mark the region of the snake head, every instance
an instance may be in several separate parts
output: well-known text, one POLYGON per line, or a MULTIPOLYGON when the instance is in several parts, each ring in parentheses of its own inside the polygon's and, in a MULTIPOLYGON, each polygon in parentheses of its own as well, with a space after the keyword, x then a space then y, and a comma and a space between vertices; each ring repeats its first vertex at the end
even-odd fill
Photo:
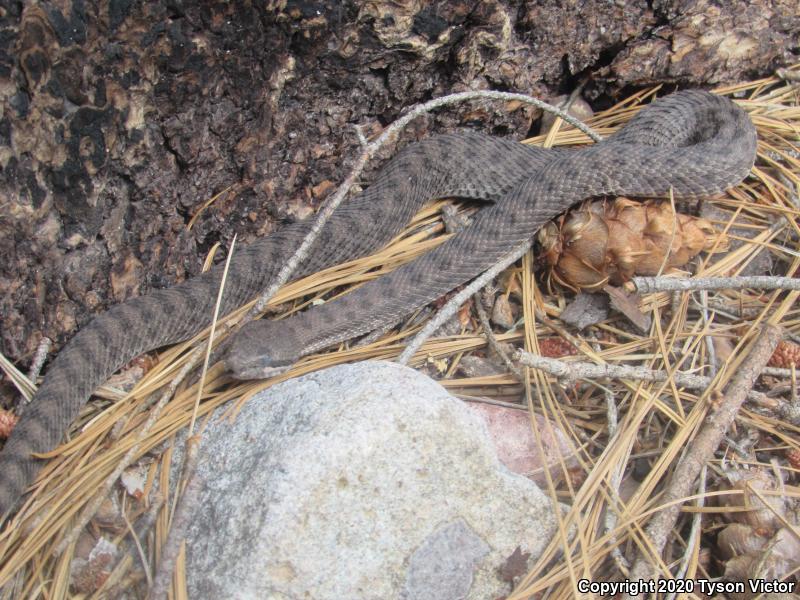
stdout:
POLYGON ((228 370, 234 378, 242 380, 263 379, 277 375, 289 369, 299 356, 287 337, 278 335, 276 323, 265 320, 250 322, 235 334, 223 360, 228 370))

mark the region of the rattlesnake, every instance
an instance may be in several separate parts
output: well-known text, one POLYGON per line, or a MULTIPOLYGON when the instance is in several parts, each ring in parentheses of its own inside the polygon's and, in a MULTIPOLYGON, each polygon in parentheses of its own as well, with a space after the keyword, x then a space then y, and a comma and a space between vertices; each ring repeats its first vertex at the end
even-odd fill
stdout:
MULTIPOLYGON (((236 376, 247 378, 282 370, 300 356, 363 333, 395 320, 477 275, 536 232, 547 221, 583 198, 609 194, 652 197, 695 197, 715 194, 741 181, 752 168, 757 140, 751 119, 730 100, 699 91, 683 91, 664 97, 638 113, 626 126, 603 142, 578 149, 542 149, 475 133, 440 135, 407 147, 384 167, 374 184, 336 211, 295 274, 296 278, 376 250, 394 237, 426 201, 442 197, 463 197, 486 201, 471 225, 428 254, 343 297, 281 322, 258 321, 238 334, 225 359, 236 376)), ((34 477, 41 463, 30 455, 54 449, 90 394, 116 370, 140 353, 189 338, 209 324, 221 276, 220 266, 182 284, 116 305, 83 328, 55 358, 34 398, 0 455, 0 516, 11 510, 34 477)), ((298 222, 235 253, 227 278, 221 313, 235 309, 264 289, 310 229, 310 222, 298 222)))

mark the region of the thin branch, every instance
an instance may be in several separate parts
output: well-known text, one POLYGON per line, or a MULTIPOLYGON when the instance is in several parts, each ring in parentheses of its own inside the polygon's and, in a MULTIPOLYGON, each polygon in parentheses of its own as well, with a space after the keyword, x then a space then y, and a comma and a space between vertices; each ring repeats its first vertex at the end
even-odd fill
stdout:
POLYGON ((762 375, 766 375, 771 376, 778 378, 787 378, 792 379, 795 375, 792 369, 781 368, 775 367, 765 367, 762 372, 762 375))
MULTIPOLYGON (((709 372, 711 377, 715 377, 717 370, 717 359, 713 336, 704 336, 704 340, 708 357, 709 372)), ((707 290, 701 290, 700 293, 702 310, 701 311, 702 319, 704 328, 708 328, 710 320, 708 308, 708 295, 707 290)))
POLYGON ((671 277, 634 277, 625 286, 628 291, 642 293, 648 293, 666 291, 713 290, 734 289, 753 289, 774 290, 778 289, 793 290, 800 290, 800 279, 790 277, 770 276, 742 276, 738 277, 679 278, 671 277))
POLYGON ((497 275, 524 255, 528 251, 533 238, 518 246, 492 267, 479 276, 450 299, 434 317, 430 319, 406 347, 396 361, 403 366, 413 357, 425 341, 446 321, 455 314, 463 303, 487 284, 497 275))
MULTIPOLYGON (((694 547, 699 543, 699 539, 702 532, 702 512, 696 512, 693 516, 691 530, 686 545, 686 550, 682 558, 680 566, 675 576, 676 579, 685 579, 689 569, 694 547)), ((705 505, 705 499, 707 475, 707 465, 704 464, 701 470, 698 488, 696 505, 701 508, 705 505)), ((670 592, 664 600, 673 600, 676 596, 676 592, 670 592)))
POLYGON ((35 384, 46 359, 52 343, 51 339, 43 336, 39 343, 28 373, 28 378, 35 384))
MULTIPOLYGON (((630 571, 630 565, 623 553, 616 534, 616 528, 620 511, 623 505, 619 492, 622 483, 627 461, 620 460, 610 474, 610 479, 608 485, 608 492, 615 507, 605 511, 604 528, 610 538, 611 552, 612 557, 621 573, 627 578, 630 571)), ((609 438, 612 439, 617 435, 619 426, 618 417, 618 409, 614 393, 607 387, 602 387, 606 403, 606 410, 609 438)), ((596 340, 591 343, 593 351, 599 355, 601 349, 600 345, 596 340)))
POLYGON ((489 346, 498 355, 508 369, 517 379, 522 380, 522 374, 519 368, 513 363, 505 350, 500 346, 499 342, 492 329, 490 320, 483 303, 480 292, 476 292, 473 296, 473 302, 489 346))
MULTIPOLYGON (((773 353, 781 338, 781 328, 768 324, 763 327, 750 351, 726 389, 719 406, 708 414, 686 454, 676 467, 660 500, 666 508, 654 514, 645 531, 654 555, 660 555, 679 514, 681 505, 679 500, 689 495, 696 479, 702 468, 713 455, 719 446, 760 373, 773 353)), ((631 580, 652 579, 657 575, 654 567, 642 552, 635 561, 630 576, 631 580)))
MULTIPOLYGON (((689 389, 704 390, 713 382, 712 378, 678 371, 671 374, 663 371, 634 366, 606 364, 599 364, 583 362, 567 362, 551 358, 536 355, 519 350, 513 358, 527 366, 544 371, 558 378, 571 382, 578 379, 591 380, 600 378, 621 379, 656 382, 662 382, 671 378, 677 386, 689 389)), ((746 395, 749 400, 764 402, 765 395, 758 392, 751 391, 746 395)))
POLYGON ((153 584, 148 595, 148 600, 157 600, 163 598, 167 598, 175 567, 188 527, 196 513, 196 509, 199 499, 199 495, 204 480, 198 474, 196 469, 199 452, 200 435, 193 435, 188 438, 186 444, 186 458, 184 464, 184 475, 187 482, 171 523, 166 543, 162 549, 161 556, 153 584))
POLYGON ((123 511, 122 510, 121 514, 130 535, 131 540, 130 544, 135 549, 134 555, 141 563, 149 588, 153 583, 152 576, 147 559, 147 556, 141 544, 141 542, 132 524, 123 511))
POLYGON ((219 288, 212 318, 204 360, 197 388, 197 392, 189 428, 189 436, 193 435, 198 412, 213 346, 222 301, 231 261, 234 254, 237 236, 234 235, 229 249, 227 258, 224 267, 219 288))

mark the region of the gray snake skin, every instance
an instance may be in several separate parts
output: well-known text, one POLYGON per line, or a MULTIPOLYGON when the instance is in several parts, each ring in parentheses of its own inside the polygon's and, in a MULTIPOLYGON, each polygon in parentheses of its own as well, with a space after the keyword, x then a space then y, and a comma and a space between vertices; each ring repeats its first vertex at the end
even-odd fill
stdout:
MULTIPOLYGON (((696 197, 714 194, 740 182, 749 173, 755 158, 756 134, 748 115, 729 100, 700 91, 683 91, 667 96, 639 112, 624 128, 600 143, 579 149, 545 150, 478 134, 441 135, 407 147, 386 165, 371 187, 338 209, 295 274, 297 278, 374 251, 392 239, 427 200, 454 196, 487 201, 470 226, 431 252, 343 297, 282 321, 259 321, 237 334, 225 360, 237 377, 250 378, 282 370, 301 356, 392 322, 481 273, 515 246, 532 237, 542 225, 577 202, 592 196, 616 194, 645 197, 696 197)), ((6 515, 14 508, 42 464, 30 454, 53 450, 92 392, 130 359, 148 350, 187 339, 209 325, 222 269, 218 267, 176 286, 114 306, 82 329, 55 358, 34 398, 0 454, 0 515, 6 515)), ((238 251, 230 267, 221 314, 239 307, 266 287, 306 234, 311 224, 301 221, 238 251)))

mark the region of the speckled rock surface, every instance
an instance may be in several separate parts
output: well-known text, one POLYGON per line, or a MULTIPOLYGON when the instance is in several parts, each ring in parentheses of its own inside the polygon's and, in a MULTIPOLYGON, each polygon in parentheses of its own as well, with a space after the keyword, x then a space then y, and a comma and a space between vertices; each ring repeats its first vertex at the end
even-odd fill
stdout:
POLYGON ((339 366, 280 384, 248 402, 233 425, 219 424, 205 433, 199 474, 205 483, 187 538, 188 579, 191 598, 213 598, 418 599, 495 598, 508 593, 511 587, 497 573, 519 546, 535 560, 556 529, 551 501, 529 480, 510 472, 498 462, 484 425, 463 404, 426 376, 391 363, 374 362, 339 366))

